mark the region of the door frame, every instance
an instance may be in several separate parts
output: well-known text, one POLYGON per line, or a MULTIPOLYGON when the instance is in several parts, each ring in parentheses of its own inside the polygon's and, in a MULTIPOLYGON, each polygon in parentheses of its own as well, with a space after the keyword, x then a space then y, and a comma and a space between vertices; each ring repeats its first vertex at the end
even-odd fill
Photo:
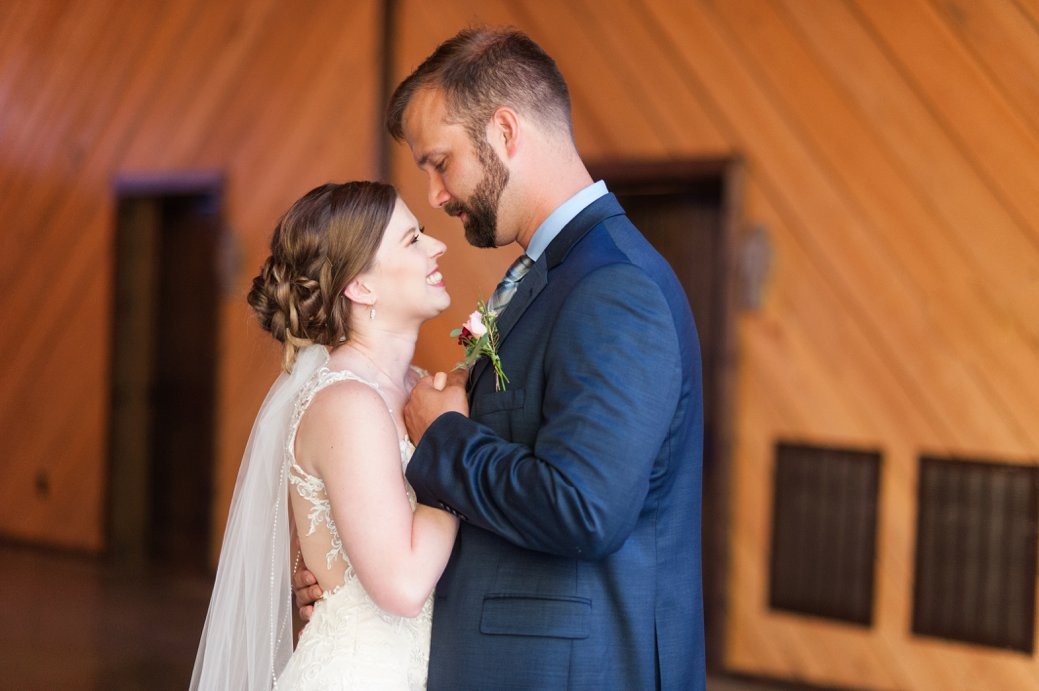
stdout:
MULTIPOLYGON (((143 567, 151 562, 153 494, 152 486, 153 402, 156 347, 160 281, 162 233, 169 230, 161 217, 163 205, 176 198, 199 198, 215 204, 216 232, 214 243, 221 251, 225 176, 217 171, 151 172, 118 174, 113 180, 114 210, 112 282, 112 318, 110 352, 110 384, 106 516, 107 557, 126 566, 143 567), (127 211, 138 216, 136 220, 123 218, 127 211)), ((215 437, 211 438, 211 461, 216 459, 215 437)), ((199 498, 209 512, 209 496, 199 498)), ((218 393, 214 389, 211 403, 215 405, 218 393)), ((213 256, 215 270, 221 257, 213 256)), ((213 341, 214 355, 220 343, 213 341)), ((216 273, 217 291, 221 277, 216 273)))

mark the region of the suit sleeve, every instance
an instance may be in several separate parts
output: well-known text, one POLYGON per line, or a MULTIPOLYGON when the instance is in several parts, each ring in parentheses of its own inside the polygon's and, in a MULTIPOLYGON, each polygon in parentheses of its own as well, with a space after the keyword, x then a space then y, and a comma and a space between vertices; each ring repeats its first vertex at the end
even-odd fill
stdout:
POLYGON ((487 529, 524 548, 585 559, 601 558, 619 548, 633 529, 646 500, 654 464, 669 433, 680 391, 681 365, 678 339, 668 305, 657 285, 635 266, 617 263, 597 270, 582 279, 567 296, 549 332, 544 366, 546 379, 540 426, 534 447, 505 441, 488 428, 454 412, 439 417, 422 438, 408 470, 408 478, 423 502, 448 507, 472 524, 487 529))

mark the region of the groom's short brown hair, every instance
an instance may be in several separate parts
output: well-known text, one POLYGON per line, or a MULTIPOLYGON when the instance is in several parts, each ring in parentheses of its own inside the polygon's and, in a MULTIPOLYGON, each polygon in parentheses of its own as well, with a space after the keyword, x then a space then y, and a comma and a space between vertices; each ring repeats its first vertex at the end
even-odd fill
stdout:
POLYGON ((465 29, 443 43, 409 76, 395 90, 387 106, 386 122, 389 133, 398 141, 404 140, 403 125, 404 113, 413 96, 423 89, 438 89, 445 95, 448 118, 463 124, 473 141, 481 139, 488 121, 498 107, 509 106, 551 128, 573 137, 570 94, 564 78, 554 60, 526 34, 514 29, 494 29, 482 27, 465 29))

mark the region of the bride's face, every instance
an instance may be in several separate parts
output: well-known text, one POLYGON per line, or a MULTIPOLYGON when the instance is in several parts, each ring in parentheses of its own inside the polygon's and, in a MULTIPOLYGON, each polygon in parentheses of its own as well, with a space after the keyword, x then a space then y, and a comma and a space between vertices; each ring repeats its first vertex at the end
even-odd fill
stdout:
POLYGON ((450 305, 450 299, 438 266, 438 259, 446 250, 444 243, 424 233, 416 218, 404 202, 399 197, 375 256, 375 261, 367 276, 377 298, 376 309, 379 320, 399 317, 405 320, 416 317, 423 320, 436 316, 450 305))

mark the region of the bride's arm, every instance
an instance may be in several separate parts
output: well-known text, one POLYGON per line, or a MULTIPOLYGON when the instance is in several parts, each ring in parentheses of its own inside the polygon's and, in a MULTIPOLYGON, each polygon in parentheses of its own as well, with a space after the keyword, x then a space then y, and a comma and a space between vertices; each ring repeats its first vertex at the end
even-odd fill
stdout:
POLYGON ((380 395, 366 385, 355 382, 343 382, 325 388, 315 399, 301 422, 296 443, 296 459, 306 459, 324 481, 336 525, 346 553, 366 591, 383 610, 403 616, 414 616, 418 614, 445 567, 458 529, 457 519, 441 510, 420 506, 413 512, 405 488, 396 428, 380 395))

